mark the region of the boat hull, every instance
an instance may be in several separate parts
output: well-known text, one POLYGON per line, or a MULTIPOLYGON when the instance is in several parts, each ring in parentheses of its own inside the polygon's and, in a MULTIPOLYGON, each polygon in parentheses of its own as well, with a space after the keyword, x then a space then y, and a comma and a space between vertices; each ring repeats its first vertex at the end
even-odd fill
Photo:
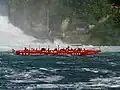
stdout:
POLYGON ((82 56, 93 55, 98 53, 102 51, 99 50, 16 50, 15 53, 16 55, 20 55, 31 56, 42 56, 46 55, 53 56, 82 56))

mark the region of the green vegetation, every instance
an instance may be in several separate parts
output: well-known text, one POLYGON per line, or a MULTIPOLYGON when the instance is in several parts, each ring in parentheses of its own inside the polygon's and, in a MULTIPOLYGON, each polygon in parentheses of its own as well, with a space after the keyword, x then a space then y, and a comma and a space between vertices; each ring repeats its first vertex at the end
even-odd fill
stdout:
POLYGON ((90 29, 89 33, 91 36, 88 41, 88 42, 85 43, 96 45, 120 45, 120 34, 119 36, 120 32, 120 8, 119 10, 117 9, 113 9, 111 8, 113 3, 117 4, 115 5, 120 5, 120 0, 83 0, 85 1, 81 0, 68 0, 72 2, 70 4, 75 13, 77 18, 83 19, 87 21, 85 22, 88 22, 88 24, 94 24, 95 26, 91 31, 90 29), (107 18, 104 20, 102 20, 102 18, 107 18), (107 17, 108 15, 108 19, 107 17))

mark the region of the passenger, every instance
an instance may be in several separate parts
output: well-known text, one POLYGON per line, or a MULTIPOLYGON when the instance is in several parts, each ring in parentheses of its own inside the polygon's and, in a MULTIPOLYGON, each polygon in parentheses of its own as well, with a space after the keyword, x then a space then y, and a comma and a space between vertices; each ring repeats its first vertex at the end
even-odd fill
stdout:
POLYGON ((33 48, 30 49, 33 50, 33 48))
POLYGON ((48 50, 49 52, 49 47, 48 50))
POLYGON ((33 47, 32 50, 35 50, 33 47))
POLYGON ((79 48, 77 49, 81 51, 82 49, 83 48, 79 48))
POLYGON ((70 47, 69 46, 65 49, 69 50, 70 47))
POLYGON ((41 48, 41 50, 47 50, 45 48, 41 48))
POLYGON ((54 51, 57 51, 57 48, 55 48, 54 51))
POLYGON ((69 45, 68 48, 70 48, 69 45))
POLYGON ((66 49, 62 48, 64 49, 59 49, 63 51, 66 49))
POLYGON ((25 46, 24 50, 28 50, 25 46))

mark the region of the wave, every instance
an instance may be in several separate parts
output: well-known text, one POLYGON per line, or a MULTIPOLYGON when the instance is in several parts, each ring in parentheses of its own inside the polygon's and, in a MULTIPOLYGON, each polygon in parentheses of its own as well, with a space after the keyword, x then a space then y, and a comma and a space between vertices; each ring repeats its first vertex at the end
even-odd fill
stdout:
POLYGON ((30 86, 27 86, 25 90, 34 89, 41 89, 39 88, 43 89, 41 88, 46 89, 44 88, 50 89, 51 88, 52 89, 56 88, 59 89, 57 88, 61 89, 59 88, 64 89, 69 89, 82 90, 84 89, 87 90, 85 89, 89 90, 87 89, 93 90, 97 89, 98 90, 104 89, 104 90, 109 88, 113 89, 118 88, 120 88, 120 77, 112 77, 110 78, 100 78, 92 79, 88 82, 82 82, 70 84, 37 84, 33 86, 29 85, 30 86))
MULTIPOLYGON (((13 83, 30 83, 43 82, 50 83, 59 81, 65 78, 62 76, 56 75, 54 74, 54 70, 50 70, 45 68, 41 68, 38 70, 33 69, 27 72, 19 72, 19 73, 16 71, 13 72, 12 70, 11 75, 5 75, 4 78, 5 78, 9 81, 13 83)), ((8 68, 7 71, 9 70, 8 68)), ((4 71, 3 72, 4 74, 4 71)))

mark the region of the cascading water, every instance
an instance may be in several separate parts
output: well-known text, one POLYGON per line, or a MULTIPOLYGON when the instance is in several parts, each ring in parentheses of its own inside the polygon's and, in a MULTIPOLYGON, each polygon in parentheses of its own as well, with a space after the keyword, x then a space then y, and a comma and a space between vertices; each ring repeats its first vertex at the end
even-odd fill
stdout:
POLYGON ((62 22, 61 29, 63 33, 63 35, 61 36, 65 37, 65 31, 67 28, 70 20, 68 19, 70 18, 67 18, 62 22))
POLYGON ((8 16, 8 12, 6 4, 4 0, 0 0, 0 49, 3 50, 3 48, 6 49, 10 49, 14 47, 15 48, 19 48, 23 46, 24 45, 26 45, 32 43, 33 40, 37 40, 36 39, 30 36, 25 35, 21 30, 10 23, 9 22, 8 16))
POLYGON ((56 47, 56 45, 60 44, 63 43, 59 40, 55 40, 53 44, 49 41, 47 40, 44 41, 44 45, 42 42, 42 44, 38 42, 34 42, 37 41, 41 41, 37 39, 32 36, 29 36, 25 34, 22 30, 17 27, 16 27, 9 22, 8 13, 8 9, 6 4, 4 0, 0 0, 0 50, 11 50, 12 48, 19 49, 25 47, 29 47, 27 46, 31 45, 31 47, 38 47, 38 44, 42 46, 43 46, 47 47, 48 45, 48 44, 52 46, 51 48, 56 47), (53 45, 54 43, 55 45, 53 45))

